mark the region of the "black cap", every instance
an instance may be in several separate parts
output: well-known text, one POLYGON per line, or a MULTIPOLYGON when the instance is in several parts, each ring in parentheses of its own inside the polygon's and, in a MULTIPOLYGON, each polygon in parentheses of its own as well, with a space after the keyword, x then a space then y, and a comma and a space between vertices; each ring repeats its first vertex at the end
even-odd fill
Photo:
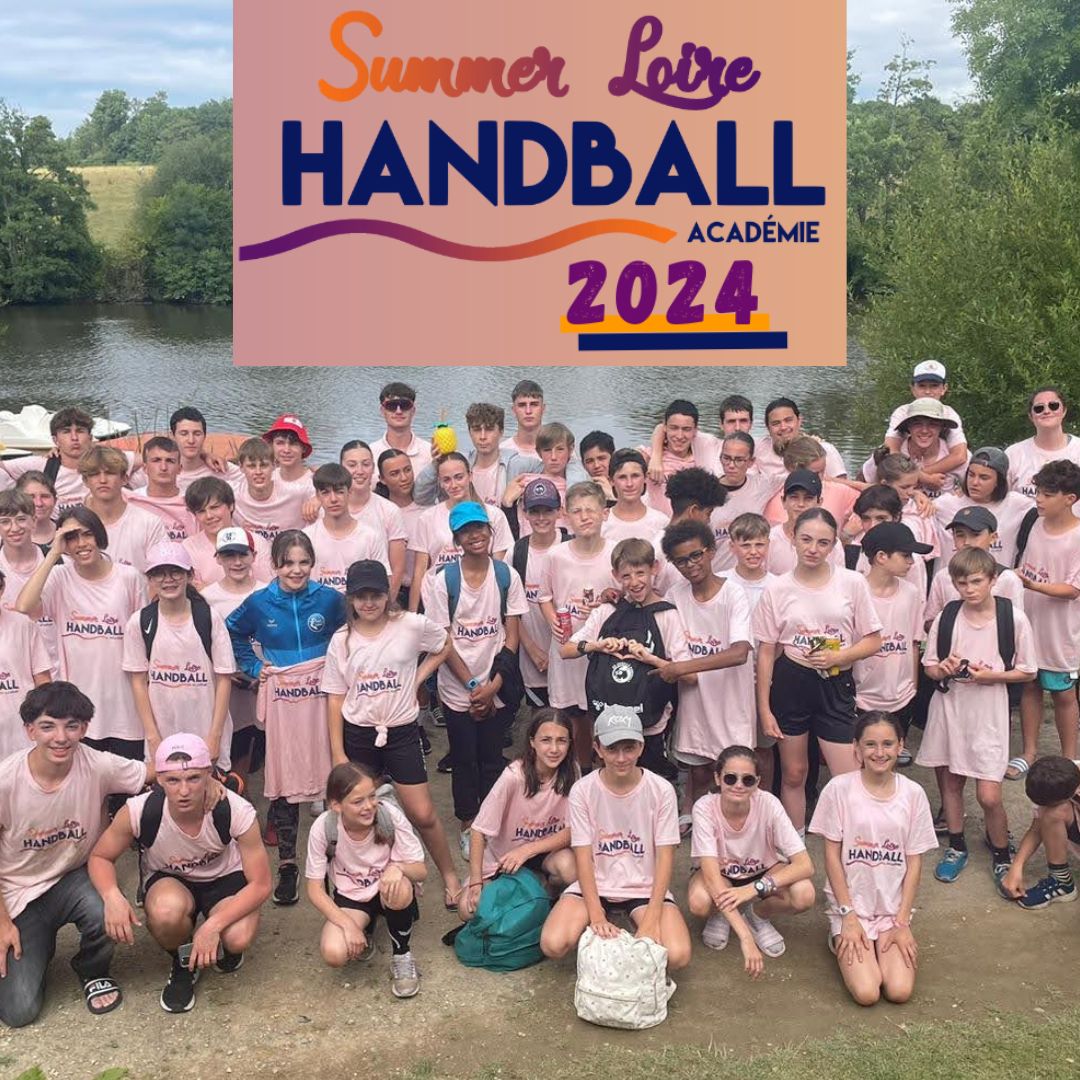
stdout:
POLYGON ((989 531, 996 532, 998 527, 997 517, 984 507, 974 505, 965 507, 959 510, 945 527, 948 531, 959 526, 976 533, 989 531))
POLYGON ((922 555, 930 554, 933 549, 932 545, 918 542, 908 526, 897 522, 884 522, 873 527, 864 534, 861 547, 868 560, 872 560, 877 553, 882 552, 892 554, 897 552, 922 555))
POLYGON ((351 564, 347 571, 346 586, 345 591, 347 595, 354 595, 364 590, 370 590, 388 594, 390 590, 389 578, 385 566, 377 560, 360 560, 351 564))
POLYGON ((801 468, 791 472, 785 480, 783 490, 784 496, 795 490, 802 490, 815 497, 820 498, 822 493, 822 483, 819 475, 809 469, 801 468))

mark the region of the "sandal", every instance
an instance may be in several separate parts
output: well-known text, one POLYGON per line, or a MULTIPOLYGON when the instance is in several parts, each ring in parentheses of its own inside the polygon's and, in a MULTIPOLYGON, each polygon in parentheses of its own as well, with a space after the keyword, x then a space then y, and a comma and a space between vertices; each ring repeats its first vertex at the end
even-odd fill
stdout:
POLYGON ((1005 779, 1013 781, 1018 781, 1028 772, 1031 766, 1029 762, 1022 756, 1018 756, 1009 760, 1005 775, 1005 779))
POLYGON ((113 1011, 121 1005, 123 1000, 122 992, 118 983, 109 977, 105 976, 84 981, 83 990, 88 1011, 94 1015, 100 1016, 113 1011), (116 1000, 107 1005, 97 1005, 96 1003, 101 997, 116 993, 116 1000))

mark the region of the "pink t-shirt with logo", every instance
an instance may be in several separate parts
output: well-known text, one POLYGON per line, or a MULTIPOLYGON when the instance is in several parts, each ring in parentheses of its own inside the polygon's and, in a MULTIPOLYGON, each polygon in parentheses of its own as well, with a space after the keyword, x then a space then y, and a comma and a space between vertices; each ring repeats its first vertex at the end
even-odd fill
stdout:
MULTIPOLYGON (((840 855, 851 904, 864 928, 872 939, 893 926, 893 920, 900 910, 905 876, 909 858, 936 849, 938 845, 927 795, 919 785, 906 777, 894 773, 895 789, 889 798, 880 798, 867 792, 859 769, 829 780, 820 796, 808 830, 841 844, 840 855)), ((838 914, 838 903, 828 883, 825 890, 830 914, 838 914)))
POLYGON ((725 488, 727 495, 723 505, 713 510, 709 522, 716 539, 716 554, 713 561, 714 572, 735 568, 737 559, 731 545, 729 531, 731 523, 743 513, 761 513, 776 488, 776 483, 760 473, 748 472, 745 482, 737 489, 725 488))
MULTIPOLYGON (((550 627, 541 610, 539 602, 540 581, 550 553, 561 541, 557 538, 556 544, 546 549, 534 549, 530 543, 526 567, 526 575, 523 584, 529 611, 522 617, 521 628, 544 654, 549 654, 552 637, 550 627)), ((519 649, 520 666, 525 687, 542 688, 548 685, 547 671, 541 672, 535 665, 522 645, 519 649)))
POLYGON ((27 741, 19 711, 19 707, 26 695, 34 686, 34 675, 51 673, 51 660, 38 624, 26 616, 14 611, 0 609, 0 758, 26 747, 27 741))
POLYGON ((670 520, 669 516, 647 505, 645 514, 641 519, 634 521, 626 521, 615 516, 614 508, 610 511, 601 528, 601 535, 614 545, 625 539, 643 539, 652 543, 656 552, 660 551, 659 539, 670 520))
MULTIPOLYGON (((783 524, 776 524, 770 531, 766 567, 768 572, 779 576, 794 570, 798 561, 793 540, 788 537, 784 530, 783 524)), ((845 565, 843 548, 838 539, 827 556, 827 561, 835 567, 842 569, 845 565)))
MULTIPOLYGON (((13 566, 4 548, 0 545, 0 570, 5 574, 5 584, 0 605, 5 610, 14 611, 20 592, 45 557, 36 545, 32 548, 34 561, 24 569, 13 566)), ((55 622, 42 612, 36 620, 50 659, 50 670, 54 679, 59 678, 59 649, 55 622)))
POLYGON ((402 510, 389 500, 372 492, 368 500, 359 512, 353 512, 356 519, 376 531, 382 533, 388 543, 397 540, 407 541, 409 536, 402 510))
POLYGON ((1017 537, 1021 522, 1032 506, 1031 501, 1015 491, 1008 491, 1000 502, 978 503, 959 492, 940 496, 934 503, 935 516, 941 533, 940 549, 941 565, 946 567, 955 550, 951 531, 945 528, 953 519, 958 511, 964 507, 980 505, 993 514, 997 522, 997 537, 988 550, 998 563, 1010 567, 1014 564, 1017 548, 1017 537))
POLYGON ((500 506, 504 485, 500 485, 500 475, 505 476, 505 472, 501 461, 497 460, 493 465, 485 466, 473 465, 470 475, 474 490, 482 503, 491 506, 500 506))
MULTIPOLYGON (((656 774, 644 769, 636 786, 626 793, 616 795, 602 782, 603 769, 589 774, 574 785, 569 795, 569 815, 572 847, 588 847, 591 851, 598 893, 603 898, 615 901, 650 897, 654 883, 656 847, 680 844, 676 793, 671 784, 656 774)), ((567 892, 581 895, 580 884, 570 885, 567 892)))
POLYGON ((373 560, 383 563, 389 574, 389 560, 386 540, 384 535, 357 520, 350 535, 340 538, 331 535, 322 518, 302 531, 311 539, 315 552, 315 561, 311 576, 312 580, 335 589, 344 595, 348 568, 357 560, 373 560))
MULTIPOLYGON (((1023 607, 1031 623, 1034 634, 1036 662, 1039 668, 1050 671, 1076 673, 1080 665, 1080 598, 1071 599, 1055 598, 1028 588, 1023 607)), ((1018 572, 1021 577, 1034 582, 1064 584, 1080 589, 1080 525, 1067 532, 1054 535, 1047 532, 1044 521, 1040 518, 1033 525, 1018 572)))
MULTIPOLYGON (((256 690, 233 684, 231 689, 229 710, 234 734, 256 723, 256 690)), ((227 591, 221 580, 205 587, 201 593, 203 597, 224 621, 259 585, 254 583, 251 589, 236 593, 227 591)), ((261 655, 261 649, 257 642, 252 644, 257 654, 261 655)))
POLYGON ((279 532, 290 529, 303 529, 306 523, 303 517, 302 509, 305 502, 314 496, 314 489, 309 479, 290 483, 275 477, 269 499, 256 501, 250 491, 245 477, 232 483, 235 496, 234 516, 236 524, 247 529, 272 544, 279 532))
MULTIPOLYGON (((221 580, 224 576, 224 571, 217 559, 215 543, 205 531, 199 531, 182 542, 193 563, 196 587, 202 590, 206 586, 221 580)), ((253 535, 255 550, 253 573, 257 581, 262 585, 269 583, 276 575, 270 556, 270 546, 261 536, 253 535)))
POLYGON ((163 522, 159 517, 135 505, 128 505, 118 520, 105 526, 108 538, 107 553, 114 563, 122 563, 135 567, 140 573, 144 573, 147 565, 146 556, 150 548, 167 540, 168 535, 163 522))
POLYGON ((880 596, 870 592, 873 606, 882 625, 882 643, 880 651, 853 665, 857 708, 864 710, 898 711, 914 698, 916 690, 915 675, 915 661, 923 629, 923 599, 916 587, 905 579, 896 580, 896 590, 889 596, 880 596))
MULTIPOLYGON (((73 506, 82 505, 89 494, 89 490, 78 470, 61 464, 54 481, 57 495, 56 518, 73 506)), ((12 480, 16 481, 25 473, 31 471, 45 472, 49 458, 42 455, 30 455, 22 457, 3 460, 0 464, 0 469, 5 470, 12 480)), ((122 451, 126 459, 130 475, 135 457, 133 451, 122 451)))
MULTIPOLYGON (((449 615, 447 591, 444 573, 428 574, 422 584, 422 597, 426 614, 437 626, 449 628, 455 649, 472 675, 482 680, 487 678, 494 660, 505 644, 505 629, 501 615, 501 600, 493 563, 489 565, 483 585, 477 589, 471 587, 462 571, 461 591, 452 623, 449 615)), ((444 663, 438 670, 437 683, 440 700, 454 710, 463 712, 469 709, 469 692, 444 663)), ((516 572, 510 567, 510 585, 507 596, 506 616, 524 616, 528 610, 524 589, 516 572)), ((501 700, 496 696, 496 705, 502 705, 501 700)))
POLYGON ((145 764, 79 745, 73 752, 70 771, 55 791, 45 791, 35 779, 27 762, 33 747, 0 761, 0 891, 9 916, 14 920, 30 902, 47 892, 65 873, 84 865, 108 822, 103 803, 109 794, 136 794, 146 783, 145 764))
POLYGON ((523 766, 519 759, 505 768, 484 800, 471 828, 486 837, 482 871, 484 880, 493 877, 503 856, 521 845, 549 838, 568 827, 569 797, 556 793, 553 778, 540 786, 536 794, 530 798, 526 796, 523 766))
POLYGON ((718 793, 705 794, 695 802, 692 812, 693 823, 691 859, 714 858, 719 861, 721 875, 730 881, 737 882, 760 875, 782 861, 790 861, 794 855, 806 850, 804 844, 779 800, 769 792, 756 788, 751 795, 748 815, 738 829, 722 813, 722 795, 718 793))
POLYGON ((445 647, 447 631, 425 616, 406 612, 391 618, 378 637, 370 638, 345 626, 336 632, 330 642, 320 688, 324 693, 346 696, 342 711, 345 721, 356 725, 387 728, 414 723, 419 711, 416 694, 416 674, 420 656, 426 653, 438 653, 445 647))
MULTIPOLYGON (((947 603, 961 599, 946 566, 935 573, 926 602, 924 612, 924 625, 938 616, 947 603)), ((996 577, 991 589, 993 595, 1008 598, 1019 612, 1025 612, 1026 593, 1021 580, 1015 571, 1004 569, 996 577)))
MULTIPOLYGON (((713 758, 729 745, 753 746, 756 732, 753 666, 748 656, 746 663, 737 666, 697 673, 697 685, 680 685, 674 746, 678 752, 713 758)), ((745 592, 735 584, 725 583, 711 600, 703 602, 695 598, 690 584, 682 579, 667 595, 676 606, 684 634, 689 659, 697 659, 723 652, 737 642, 752 643, 750 606, 745 592)))
POLYGON ((847 648, 881 629, 882 625, 874 608, 868 585, 862 574, 844 569, 834 569, 826 584, 815 588, 799 583, 790 572, 768 581, 753 617, 753 629, 757 641, 784 645, 784 653, 797 662, 802 662, 814 636, 840 638, 840 648, 847 648))
POLYGON ((146 487, 124 493, 127 501, 141 509, 158 517, 164 526, 169 540, 175 542, 181 542, 196 532, 198 528, 194 515, 188 510, 182 493, 172 496, 150 496, 146 487))
MULTIPOLYGON (((426 553, 429 558, 429 574, 460 557, 462 549, 454 544, 449 524, 450 507, 443 501, 428 508, 420 515, 415 535, 410 535, 409 550, 426 553)), ((514 539, 505 515, 499 507, 485 506, 492 530, 491 552, 509 552, 513 547, 514 539)))
MULTIPOLYGON (((231 811, 230 830, 231 842, 223 845, 210 813, 204 814, 201 828, 197 835, 190 835, 181 828, 172 817, 167 798, 163 805, 160 826, 154 844, 143 851, 143 864, 144 879, 159 871, 197 882, 215 881, 242 869, 242 858, 236 839, 244 834, 257 820, 256 810, 247 800, 231 791, 225 792, 231 811)), ((141 816, 150 792, 129 800, 126 805, 134 837, 141 836, 141 816)))
MULTIPOLYGON (((1055 450, 1045 450, 1036 446, 1033 437, 1011 445, 1005 451, 1009 461, 1009 483, 1012 490, 1024 496, 1028 501, 1029 506, 1033 505, 1036 492, 1033 477, 1045 465, 1054 460, 1067 460, 1080 465, 1080 438, 1073 435, 1066 435, 1066 446, 1055 450)), ((1074 507, 1074 513, 1080 513, 1080 501, 1074 507)))
POLYGON ((92 581, 81 578, 71 564, 59 564, 52 569, 42 591, 42 610, 57 626, 61 678, 75 683, 95 704, 95 713, 88 730, 88 736, 95 739, 143 740, 145 732, 136 710, 129 679, 123 674, 124 636, 131 616, 147 604, 145 577, 131 566, 113 564, 104 578, 92 581))
MULTIPOLYGON (((157 630, 153 640, 152 655, 148 661, 138 611, 129 618, 124 635, 123 670, 130 673, 147 672, 150 703, 158 731, 162 738, 182 732, 194 733, 205 739, 209 734, 214 706, 216 675, 232 675, 236 668, 230 637, 220 615, 211 608, 211 658, 207 656, 191 616, 175 622, 159 611, 157 630)), ((229 766, 232 729, 231 718, 227 716, 221 736, 218 760, 224 769, 229 766)))
POLYGON ((378 894, 381 878, 389 865, 424 862, 424 854, 422 846, 405 815, 393 803, 383 802, 394 823, 394 838, 392 844, 376 843, 374 826, 361 840, 353 839, 339 818, 336 849, 332 863, 328 868, 325 820, 329 812, 320 815, 312 825, 309 833, 305 877, 310 880, 323 880, 329 869, 334 890, 343 896, 358 902, 370 900, 378 894))

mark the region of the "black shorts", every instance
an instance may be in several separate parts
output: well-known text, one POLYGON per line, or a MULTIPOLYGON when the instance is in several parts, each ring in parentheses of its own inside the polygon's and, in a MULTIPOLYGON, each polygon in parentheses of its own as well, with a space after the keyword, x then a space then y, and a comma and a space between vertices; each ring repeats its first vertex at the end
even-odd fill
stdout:
POLYGON ((425 784, 428 780, 420 739, 420 730, 417 722, 388 728, 386 746, 376 747, 377 728, 353 724, 346 721, 344 725, 343 740, 345 753, 349 760, 369 767, 395 783, 405 785, 425 784))
POLYGON ((782 734, 793 737, 810 734, 823 741, 835 743, 852 743, 856 716, 854 679, 851 670, 823 678, 817 670, 803 667, 782 653, 775 661, 769 702, 782 734))
MULTIPOLYGON (((630 917, 633 911, 648 905, 649 898, 636 898, 617 900, 601 896, 600 898, 605 914, 609 918, 613 915, 620 913, 630 917)), ((664 903, 674 905, 676 901, 665 898, 664 903)))
MULTIPOLYGON (((362 901, 353 899, 335 891, 332 898, 339 908, 364 912, 369 916, 369 927, 373 929, 378 915, 385 915, 385 910, 382 904, 380 895, 376 893, 371 899, 362 901)), ((415 895, 409 907, 403 910, 411 915, 414 920, 419 919, 419 909, 415 895)))
POLYGON ((164 871, 156 871, 147 880, 144 892, 148 895, 154 884, 163 879, 172 879, 184 886, 194 899, 196 916, 201 915, 205 918, 218 903, 236 894, 247 885, 247 879, 243 871, 235 871, 219 878, 208 881, 195 881, 164 871))
POLYGON ((230 750, 231 761, 234 767, 237 762, 243 760, 250 752, 250 763, 247 771, 252 774, 260 769, 265 759, 265 730, 253 724, 234 732, 232 736, 230 750))
MULTIPOLYGON (((901 728, 902 736, 906 737, 908 731, 912 720, 915 704, 915 699, 913 698, 907 704, 894 711, 887 712, 887 714, 897 722, 901 728)), ((859 719, 868 714, 868 710, 857 709, 857 715, 859 719)))
POLYGON ((145 740, 127 740, 110 737, 100 739, 83 738, 82 743, 96 750, 111 753, 130 760, 143 761, 145 757, 145 740))
POLYGON ((547 707, 550 705, 548 687, 525 687, 524 703, 534 708, 547 707))

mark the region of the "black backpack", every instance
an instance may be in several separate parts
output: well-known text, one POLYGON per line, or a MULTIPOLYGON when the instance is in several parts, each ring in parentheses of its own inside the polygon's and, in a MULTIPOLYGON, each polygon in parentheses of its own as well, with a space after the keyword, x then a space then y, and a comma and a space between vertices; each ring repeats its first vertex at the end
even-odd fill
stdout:
MULTIPOLYGON (((678 695, 677 686, 650 674, 654 669, 641 661, 596 652, 589 655, 586 688, 589 709, 596 713, 611 705, 627 706, 640 716, 643 729, 647 730, 660 722, 668 706, 674 706, 678 695)), ((642 642, 650 652, 662 659, 670 658, 656 619, 656 613, 674 609, 674 605, 664 600, 645 605, 636 605, 623 597, 600 629, 599 638, 616 637, 642 642)))
MULTIPOLYGON (((141 850, 149 849, 155 841, 160 828, 165 802, 165 791, 159 786, 154 786, 144 804, 140 818, 140 834, 138 838, 138 844, 141 850)), ((217 834, 223 845, 228 846, 232 839, 231 832, 231 806, 228 798, 223 798, 213 807, 212 818, 217 834)))
MULTIPOLYGON (((524 585, 526 581, 527 567, 531 535, 519 538, 515 542, 512 550, 511 565, 518 575, 524 585)), ((570 537, 568 530, 559 526, 560 542, 566 542, 570 537)))
POLYGON ((1020 566, 1032 529, 1039 515, 1037 508, 1033 507, 1024 515, 1017 532, 1017 550, 1012 567, 1016 568, 1020 566))
MULTIPOLYGON (((1012 602, 1005 597, 994 597, 998 646, 998 651, 1006 670, 1014 669, 1015 651, 1015 622, 1012 602)), ((938 626, 936 646, 939 660, 948 657, 951 652, 955 624, 963 602, 954 600, 947 603, 942 611, 938 626)), ((1018 707, 1023 684, 1013 683, 1007 685, 1010 708, 1018 707)), ((944 692, 948 687, 948 679, 936 683, 936 689, 944 692)))
MULTIPOLYGON (((196 631, 207 655, 212 660, 212 619, 210 605, 190 584, 187 589, 187 596, 191 606, 192 616, 196 631)), ((139 623, 142 634, 148 661, 151 657, 151 650, 159 626, 159 606, 157 599, 141 609, 139 623)))

